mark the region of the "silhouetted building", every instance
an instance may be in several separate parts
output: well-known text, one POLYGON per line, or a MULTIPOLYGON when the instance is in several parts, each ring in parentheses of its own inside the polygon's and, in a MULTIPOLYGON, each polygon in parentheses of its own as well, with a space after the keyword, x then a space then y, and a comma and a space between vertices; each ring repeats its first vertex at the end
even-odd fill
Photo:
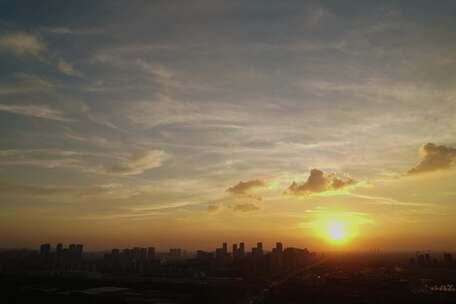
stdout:
POLYGON ((51 251, 51 245, 47 243, 46 244, 42 244, 40 247, 40 255, 44 257, 48 257, 50 255, 51 251))
POLYGON ((232 255, 234 259, 237 259, 239 257, 238 250, 238 246, 237 244, 233 244, 232 247, 232 255))
POLYGON ((149 260, 151 260, 155 259, 155 248, 153 247, 149 247, 148 250, 147 255, 149 260))
POLYGON ((240 242, 239 247, 239 257, 242 258, 245 256, 245 246, 244 242, 240 242))
POLYGON ((282 253, 283 249, 283 246, 281 242, 277 242, 276 245, 276 252, 278 253, 282 253))
POLYGON ((452 265, 453 263, 453 258, 451 253, 444 253, 443 255, 444 263, 448 265, 452 265))

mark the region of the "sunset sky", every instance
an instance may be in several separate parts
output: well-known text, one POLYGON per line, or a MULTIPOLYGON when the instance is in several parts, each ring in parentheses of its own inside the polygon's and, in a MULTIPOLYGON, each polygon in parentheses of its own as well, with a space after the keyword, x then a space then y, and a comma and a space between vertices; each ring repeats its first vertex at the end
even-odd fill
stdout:
POLYGON ((389 250, 456 249, 456 129, 456 1, 233 1, 8 1, 0 0, 0 247, 35 247, 44 242, 83 242, 88 249, 153 245, 160 250, 175 247, 212 249, 223 241, 245 241, 248 249, 261 240, 267 249, 276 241, 313 250, 389 250), (343 228, 344 242, 336 241, 327 230, 343 228))

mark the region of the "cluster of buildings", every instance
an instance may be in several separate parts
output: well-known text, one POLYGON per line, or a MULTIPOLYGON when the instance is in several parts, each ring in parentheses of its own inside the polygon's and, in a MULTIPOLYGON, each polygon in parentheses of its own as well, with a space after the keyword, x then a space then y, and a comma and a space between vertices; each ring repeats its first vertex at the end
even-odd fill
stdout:
MULTIPOLYGON (((426 266, 437 265, 438 261, 436 257, 432 257, 430 253, 429 252, 425 253, 417 252, 415 257, 410 258, 410 264, 415 265, 422 266, 426 266)), ((444 251, 443 256, 443 263, 448 266, 450 266, 454 265, 454 262, 452 254, 444 251)))
POLYGON ((156 262, 156 252, 154 247, 143 248, 139 247, 133 248, 127 248, 122 250, 118 249, 112 249, 110 253, 106 253, 103 260, 102 269, 109 272, 126 273, 137 272, 141 273, 149 269, 151 265, 156 262))
POLYGON ((47 243, 41 245, 39 251, 39 255, 45 265, 52 268, 64 270, 76 270, 81 268, 83 263, 83 244, 71 244, 67 247, 65 247, 60 243, 56 245, 55 249, 52 248, 51 244, 47 243))
POLYGON ((196 260, 209 265, 212 270, 221 271, 233 271, 241 275, 248 274, 256 275, 261 274, 284 272, 294 268, 306 265, 315 257, 315 254, 310 252, 306 249, 295 248, 291 247, 284 249, 282 242, 277 242, 274 248, 270 251, 265 251, 261 242, 258 242, 250 251, 246 251, 244 242, 242 242, 232 244, 232 248, 229 252, 227 243, 223 243, 221 248, 215 248, 215 252, 197 251, 196 260))
POLYGON ((111 252, 104 255, 102 269, 107 272, 120 273, 141 273, 145 272, 166 274, 175 273, 210 273, 239 274, 237 275, 249 274, 256 275, 262 273, 275 273, 299 267, 306 264, 314 255, 306 249, 292 248, 284 248, 282 242, 277 242, 274 248, 270 251, 264 250, 263 243, 259 242, 251 250, 247 251, 244 242, 236 243, 232 244, 229 249, 228 243, 224 242, 221 247, 211 251, 198 250, 195 254, 189 255, 186 251, 179 248, 172 248, 167 252, 156 253, 154 247, 145 248, 117 249, 112 249, 111 252))

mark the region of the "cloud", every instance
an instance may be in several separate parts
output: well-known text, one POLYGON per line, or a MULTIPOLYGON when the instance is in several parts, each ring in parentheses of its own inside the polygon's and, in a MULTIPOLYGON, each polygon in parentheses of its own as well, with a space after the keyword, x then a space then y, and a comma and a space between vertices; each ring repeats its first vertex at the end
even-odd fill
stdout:
POLYGON ((456 160, 456 149, 442 145, 437 145, 433 143, 427 143, 420 148, 420 153, 422 160, 413 168, 406 172, 410 175, 424 173, 439 170, 449 169, 453 165, 456 160))
POLYGON ((247 212, 256 211, 260 209, 261 209, 259 201, 250 200, 248 201, 241 199, 236 199, 233 201, 228 201, 215 203, 208 205, 207 210, 210 213, 217 213, 221 211, 225 207, 230 209, 236 212, 247 212))
POLYGON ((80 160, 74 159, 17 159, 15 160, 10 160, 0 161, 0 166, 28 166, 44 168, 52 169, 55 168, 73 168, 82 169, 82 165, 80 160))
MULTIPOLYGON (((125 153, 121 154, 113 153, 108 154, 87 152, 80 152, 68 150, 54 149, 41 149, 19 150, 9 149, 11 150, 0 150, 0 166, 30 166, 44 168, 71 168, 84 172, 105 175, 117 175, 122 176, 142 174, 145 171, 154 168, 160 167, 164 161, 172 156, 161 150, 156 150, 144 151, 130 154, 125 153), (102 162, 101 166, 94 164, 102 162)), ((108 190, 112 188, 107 187, 108 190)))
POLYGON ((13 33, 8 33, 0 36, 0 48, 13 53, 18 56, 22 56, 29 55, 37 56, 46 49, 46 45, 41 40, 38 36, 29 33, 21 32, 15 32, 13 33))
POLYGON ((235 211, 246 212, 255 211, 260 209, 260 206, 255 202, 233 202, 235 203, 228 204, 227 207, 235 211))
POLYGON ((43 185, 12 184, 6 183, 0 183, 0 191, 5 195, 28 196, 55 196, 60 195, 71 196, 75 199, 89 199, 93 197, 115 199, 126 199, 134 196, 138 194, 138 191, 132 188, 119 184, 105 184, 95 185, 87 187, 67 186, 43 185))
POLYGON ((43 105, 34 105, 28 104, 30 105, 6 104, 0 104, 0 111, 12 113, 20 115, 28 116, 52 120, 63 121, 69 122, 73 120, 66 117, 64 113, 58 110, 54 109, 47 105, 41 104, 43 105))
POLYGON ((208 205, 207 209, 209 213, 216 213, 220 211, 224 208, 228 208, 234 211, 245 212, 254 211, 259 210, 262 202, 262 197, 248 193, 253 189, 267 186, 265 182, 256 178, 255 180, 241 181, 233 186, 230 187, 225 191, 233 195, 224 198, 219 202, 208 205))
POLYGON ((40 76, 31 74, 21 73, 14 73, 14 82, 2 84, 0 84, 0 95, 21 94, 35 92, 45 92, 50 91, 54 88, 54 84, 48 80, 40 76))
POLYGON ((255 188, 264 187, 267 185, 264 181, 256 179, 257 180, 250 180, 245 182, 241 181, 237 184, 227 189, 226 191, 233 194, 242 195, 247 194, 247 192, 255 188))
POLYGON ((80 72, 74 69, 73 65, 63 60, 60 56, 49 54, 44 54, 47 49, 46 43, 36 35, 24 32, 14 32, 12 33, 7 33, 0 36, 0 50, 4 50, 12 53, 17 56, 34 56, 38 57, 40 61, 54 66, 61 72, 70 76, 81 76, 80 72))
POLYGON ((83 29, 77 29, 65 27, 44 27, 40 29, 46 32, 54 34, 67 35, 99 35, 104 34, 104 31, 100 29, 95 28, 83 29))
POLYGON ((248 119, 248 115, 237 105, 222 103, 198 103, 175 100, 175 99, 165 94, 156 94, 152 101, 141 101, 133 104, 128 108, 127 116, 131 122, 144 128, 153 128, 159 126, 179 124, 195 124, 202 123, 206 124, 210 123, 225 124, 238 124, 248 119))
POLYGON ((333 174, 326 174, 322 171, 317 169, 312 169, 309 177, 306 182, 300 184, 293 182, 287 189, 285 193, 289 194, 300 195, 308 195, 330 191, 335 191, 340 190, 349 186, 353 186, 359 183, 350 177, 340 178, 333 174))
POLYGON ((164 151, 160 150, 150 150, 152 151, 139 152, 128 157, 121 162, 121 163, 110 166, 106 166, 97 171, 105 174, 120 175, 138 175, 143 173, 144 171, 155 168, 160 167, 164 161, 168 160, 171 156, 164 151))
POLYGON ((223 207, 223 204, 221 203, 214 203, 209 205, 208 204, 207 211, 210 213, 216 213, 220 211, 223 207))
POLYGON ((316 27, 320 25, 326 19, 333 16, 331 12, 326 9, 322 7, 310 7, 306 12, 304 18, 307 25, 307 26, 312 27, 316 27))
POLYGON ((68 193, 73 191, 73 189, 68 187, 43 186, 27 185, 4 184, 0 184, 0 189, 3 194, 15 194, 24 195, 41 196, 45 196, 68 193))
POLYGON ((60 72, 69 76, 80 76, 82 75, 79 71, 75 70, 72 64, 67 62, 61 58, 59 58, 57 63, 57 67, 60 72))

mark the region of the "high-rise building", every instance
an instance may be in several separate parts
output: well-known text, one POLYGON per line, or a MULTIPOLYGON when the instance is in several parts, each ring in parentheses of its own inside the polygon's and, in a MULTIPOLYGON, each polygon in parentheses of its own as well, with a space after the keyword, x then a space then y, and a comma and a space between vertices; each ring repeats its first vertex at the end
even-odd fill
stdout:
POLYGON ((262 242, 258 242, 257 245, 257 252, 255 252, 259 255, 262 255, 263 253, 263 246, 262 242))
POLYGON ((233 258, 238 258, 239 254, 238 253, 238 246, 237 244, 233 244, 232 247, 232 252, 233 258))
POLYGON ((154 247, 150 247, 149 246, 147 255, 149 260, 151 260, 155 259, 155 249, 154 247))
POLYGON ((244 242, 240 242, 239 247, 239 257, 241 257, 241 258, 245 256, 245 246, 244 242))
POLYGON ((58 243, 56 247, 56 256, 59 261, 62 257, 63 248, 63 244, 59 243, 58 243))
POLYGON ((171 248, 169 251, 169 256, 173 258, 178 258, 182 257, 182 249, 178 248, 171 248))
POLYGON ((228 243, 224 242, 222 248, 225 254, 227 254, 228 250, 227 249, 227 244, 228 243))
POLYGON ((281 253, 283 252, 283 246, 281 242, 277 242, 276 245, 276 253, 280 254, 281 253))
POLYGON ((44 244, 43 243, 40 247, 40 254, 41 256, 45 256, 46 257, 50 255, 51 249, 51 245, 48 243, 44 244))
POLYGON ((83 249, 83 244, 76 244, 76 246, 75 250, 76 256, 78 259, 82 259, 83 249))

